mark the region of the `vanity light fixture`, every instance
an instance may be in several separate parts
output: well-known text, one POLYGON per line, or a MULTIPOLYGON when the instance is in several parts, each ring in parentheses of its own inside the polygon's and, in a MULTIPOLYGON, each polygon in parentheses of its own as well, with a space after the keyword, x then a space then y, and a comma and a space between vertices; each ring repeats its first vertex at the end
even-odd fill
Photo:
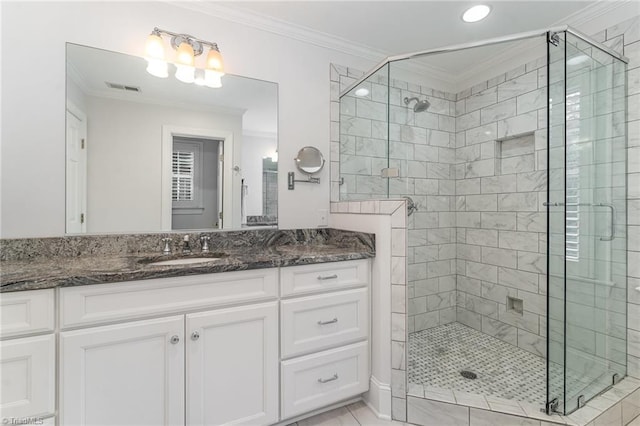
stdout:
POLYGON ((192 83, 213 88, 222 87, 221 78, 224 74, 223 60, 218 47, 216 43, 205 41, 187 34, 180 34, 160 29, 155 27, 147 39, 145 50, 145 58, 148 63, 147 72, 157 77, 164 78, 168 77, 168 66, 165 56, 165 48, 162 35, 170 37, 170 44, 176 52, 175 61, 176 70, 175 77, 179 80, 186 83, 192 83), (205 47, 209 47, 204 69, 196 75, 196 57, 203 54, 205 47))
POLYGON ((463 21, 470 23, 477 22, 487 17, 491 10, 490 6, 484 5, 477 5, 470 8, 465 11, 462 17, 463 21))

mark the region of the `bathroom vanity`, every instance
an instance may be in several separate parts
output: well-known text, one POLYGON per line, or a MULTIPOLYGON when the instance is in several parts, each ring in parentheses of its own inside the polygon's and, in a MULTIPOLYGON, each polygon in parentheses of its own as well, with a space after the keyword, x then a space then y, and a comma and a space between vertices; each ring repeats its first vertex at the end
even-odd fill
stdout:
POLYGON ((227 256, 205 263, 161 266, 145 263, 151 255, 139 253, 122 256, 97 256, 93 265, 83 256, 57 259, 58 269, 49 273, 51 280, 33 274, 53 259, 27 261, 34 266, 23 274, 29 279, 18 280, 20 260, 3 260, 1 307, 3 402, 0 408, 2 418, 44 417, 61 425, 92 424, 272 424, 292 419, 364 393, 369 387, 369 297, 373 235, 324 230, 329 237, 320 243, 284 244, 278 234, 296 231, 267 231, 271 237, 263 247, 222 248, 212 241, 215 250, 227 256), (110 272, 105 268, 108 263, 118 266, 110 272), (65 282, 63 270, 70 272, 65 282))

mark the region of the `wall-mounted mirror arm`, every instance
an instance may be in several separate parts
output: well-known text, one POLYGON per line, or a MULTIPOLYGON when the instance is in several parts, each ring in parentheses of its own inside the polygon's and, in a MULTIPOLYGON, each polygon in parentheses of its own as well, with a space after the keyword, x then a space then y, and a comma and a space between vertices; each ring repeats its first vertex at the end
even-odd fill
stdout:
POLYGON ((295 182, 304 183, 320 184, 320 178, 313 177, 308 175, 308 179, 304 180, 299 180, 295 179, 295 173, 293 172, 289 172, 288 175, 288 189, 290 190, 294 190, 295 188, 295 182))

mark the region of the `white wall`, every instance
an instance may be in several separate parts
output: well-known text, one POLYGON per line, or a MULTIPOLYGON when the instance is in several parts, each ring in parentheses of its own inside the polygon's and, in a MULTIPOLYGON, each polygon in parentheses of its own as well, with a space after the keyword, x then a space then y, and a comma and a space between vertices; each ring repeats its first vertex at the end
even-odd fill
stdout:
POLYGON ((348 64, 361 69, 373 67, 372 62, 335 51, 163 3, 141 2, 86 2, 60 3, 1 2, 2 89, 1 204, 0 237, 28 237, 59 236, 64 234, 65 90, 65 41, 141 56, 147 36, 155 26, 177 32, 187 32, 201 38, 217 42, 224 56, 227 72, 279 83, 279 151, 281 162, 279 173, 279 222, 281 228, 316 227, 316 210, 329 208, 329 167, 320 174, 322 185, 299 185, 295 191, 287 191, 286 173, 295 169, 293 158, 302 145, 315 145, 329 158, 329 66, 331 62, 348 64))
POLYGON ((242 118, 238 116, 192 110, 88 96, 86 113, 88 118, 87 147, 88 158, 87 215, 88 232, 150 232, 161 230, 162 125, 167 125, 190 128, 218 130, 234 133, 234 150, 240 153, 242 142, 242 118))
POLYGON ((242 175, 244 182, 248 187, 248 195, 246 205, 246 215, 263 215, 262 172, 262 167, 263 157, 272 157, 277 149, 277 138, 244 133, 243 137, 242 160, 242 175))

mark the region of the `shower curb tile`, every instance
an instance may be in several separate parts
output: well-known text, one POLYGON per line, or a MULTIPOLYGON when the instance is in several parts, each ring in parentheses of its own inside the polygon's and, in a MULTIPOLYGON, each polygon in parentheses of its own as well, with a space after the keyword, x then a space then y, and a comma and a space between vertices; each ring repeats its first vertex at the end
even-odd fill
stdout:
POLYGON ((502 404, 489 402, 490 410, 493 411, 508 414, 516 415, 525 417, 526 415, 525 411, 518 405, 516 406, 509 404, 502 404))
POLYGON ((596 397, 589 401, 588 404, 591 407, 595 409, 603 412, 612 407, 621 400, 618 398, 612 399, 605 394, 596 397))
POLYGON ((537 419, 543 421, 553 421, 554 419, 553 417, 546 414, 545 412, 541 411, 541 407, 526 403, 520 401, 519 405, 524 411, 527 417, 530 418, 537 419))
POLYGON ((619 402, 607 410, 599 416, 593 421, 594 426, 601 426, 622 425, 622 404, 619 402))
POLYGON ((565 418, 576 423, 580 425, 589 422, 593 420, 603 412, 587 405, 572 413, 565 418))
POLYGON ((470 410, 470 426, 540 426, 540 420, 531 419, 524 417, 484 410, 472 408, 470 410))
POLYGON ((407 395, 422 398, 424 398, 424 389, 422 385, 414 384, 409 383, 408 388, 407 395))
POLYGON ((407 398, 407 422, 425 426, 469 426, 469 408, 459 405, 433 401, 412 397, 407 398))
POLYGON ((454 396, 453 391, 446 389, 439 388, 430 386, 424 386, 424 397, 427 399, 443 402, 454 404, 456 404, 456 400, 454 396))
POLYGON ((489 404, 487 402, 484 396, 468 392, 453 390, 454 396, 458 405, 463 405, 475 408, 490 410, 489 404))

